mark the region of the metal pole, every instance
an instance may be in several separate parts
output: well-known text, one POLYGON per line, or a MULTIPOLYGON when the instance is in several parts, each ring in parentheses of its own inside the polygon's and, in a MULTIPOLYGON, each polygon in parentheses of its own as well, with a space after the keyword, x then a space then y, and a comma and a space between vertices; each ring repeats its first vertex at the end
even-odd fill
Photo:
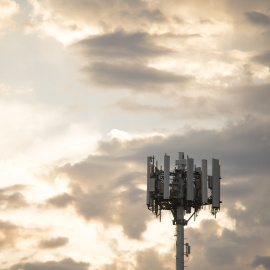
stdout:
POLYGON ((177 232, 176 249, 176 270, 184 270, 184 213, 183 206, 178 206, 177 211, 177 218, 179 222, 181 223, 176 225, 177 232))
MULTIPOLYGON (((183 180, 184 179, 180 178, 180 195, 181 203, 182 204, 177 207, 177 223, 176 228, 177 232, 176 249, 176 270, 184 270, 184 216, 183 197, 184 197, 183 190, 183 180)), ((178 154, 179 158, 178 169, 184 169, 185 167, 185 163, 183 163, 184 157, 184 152, 179 152, 178 154)))

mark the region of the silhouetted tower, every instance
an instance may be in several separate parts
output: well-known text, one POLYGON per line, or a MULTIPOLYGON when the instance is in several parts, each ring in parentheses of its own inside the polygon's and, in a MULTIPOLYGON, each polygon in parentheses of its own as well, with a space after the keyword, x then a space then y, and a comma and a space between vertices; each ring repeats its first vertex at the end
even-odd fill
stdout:
POLYGON ((220 208, 220 167, 218 159, 212 159, 212 176, 208 175, 207 171, 207 160, 203 159, 201 162, 201 167, 194 166, 194 159, 187 157, 186 159, 183 152, 179 152, 179 158, 175 163, 175 168, 172 172, 170 169, 170 156, 165 154, 164 159, 164 170, 158 168, 157 162, 155 166, 155 160, 154 156, 147 157, 147 198, 146 202, 148 209, 161 218, 161 210, 171 210, 173 217, 173 225, 176 225, 177 236, 176 245, 176 270, 184 270, 184 256, 189 256, 190 252, 190 247, 188 243, 184 244, 184 227, 193 216, 195 217, 204 205, 212 205, 211 212, 215 217, 220 208), (187 220, 184 218, 185 214, 192 214, 187 220), (209 192, 211 196, 207 196, 209 192))

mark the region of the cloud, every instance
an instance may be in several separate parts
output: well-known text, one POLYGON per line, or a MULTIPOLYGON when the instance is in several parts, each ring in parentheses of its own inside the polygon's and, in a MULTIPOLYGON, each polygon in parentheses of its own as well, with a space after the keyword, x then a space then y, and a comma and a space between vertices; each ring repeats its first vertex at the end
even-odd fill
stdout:
MULTIPOLYGON (((79 0, 78 2, 71 1, 67 3, 51 1, 34 4, 53 20, 47 20, 60 27, 66 22, 77 26, 75 28, 85 33, 78 36, 76 44, 70 47, 77 47, 85 62, 85 67, 81 69, 86 78, 86 83, 92 87, 94 83, 97 90, 114 89, 124 90, 131 89, 139 93, 147 91, 153 93, 163 93, 163 90, 173 89, 177 93, 183 93, 183 89, 193 92, 195 88, 200 93, 202 88, 206 88, 205 83, 209 84, 208 88, 215 89, 222 101, 221 92, 226 92, 224 85, 241 85, 246 82, 242 66, 249 62, 247 58, 241 60, 233 58, 227 59, 229 54, 235 50, 244 51, 251 51, 258 46, 258 39, 262 45, 268 40, 257 33, 251 32, 245 35, 246 22, 239 22, 239 14, 243 14, 246 10, 255 8, 255 4, 248 0, 244 3, 224 2, 214 3, 207 1, 202 4, 197 1, 185 1, 183 5, 173 1, 160 4, 152 1, 136 1, 136 4, 124 1, 116 2, 110 2, 110 10, 107 2, 102 1, 98 3, 79 0), (185 17, 185 22, 180 22, 175 19, 176 15, 185 17), (86 27, 99 29, 87 32, 86 27), (193 18, 199 14, 200 20, 193 18), (204 23, 206 18, 212 23, 204 23), (201 37, 198 39, 190 39, 190 37, 201 37), (220 63, 214 60, 220 57, 220 63), (257 36, 255 44, 253 35, 257 36), (198 83, 194 85, 195 77, 198 83), (153 17, 159 19, 153 21, 153 17)), ((252 18, 259 12, 249 11, 245 15, 252 18)), ((268 3, 264 1, 257 5, 259 10, 268 3)), ((256 81, 258 72, 252 74, 256 81)))
POLYGON ((7 247, 11 247, 15 246, 18 239, 20 235, 20 228, 14 224, 11 223, 11 222, 0 220, 0 231, 1 235, 0 242, 0 247, 2 248, 7 247))
POLYGON ((153 68, 138 64, 123 63, 121 64, 111 64, 103 62, 99 63, 94 63, 92 66, 84 68, 83 71, 87 73, 89 78, 93 81, 100 85, 110 89, 114 88, 121 89, 130 89, 137 92, 146 91, 150 92, 154 92, 159 91, 163 89, 167 86, 174 86, 184 84, 193 78, 187 75, 179 75, 169 72, 153 68))
POLYGON ((245 15, 249 21, 253 23, 254 24, 259 25, 266 26, 270 25, 270 17, 262 13, 254 11, 249 11, 251 12, 246 12, 245 15))
POLYGON ((120 1, 116 2, 112 1, 101 1, 97 2, 81 0, 77 1, 69 1, 68 3, 61 1, 50 1, 42 2, 33 0, 29 3, 33 6, 33 11, 30 16, 25 25, 27 31, 37 31, 47 36, 52 36, 57 40, 65 44, 70 44, 81 39, 94 34, 113 32, 120 28, 125 30, 138 31, 155 27, 155 26, 164 24, 167 18, 159 8, 159 6, 150 4, 146 1, 120 1), (133 23, 140 20, 139 24, 133 23))
POLYGON ((268 256, 256 256, 256 257, 252 264, 252 267, 255 268, 262 265, 265 269, 270 269, 270 257, 268 256))
MULTIPOLYGON (((75 207, 79 214, 83 216, 87 220, 94 220, 102 222, 104 224, 114 224, 122 226, 125 234, 131 238, 140 238, 142 233, 146 228, 146 220, 147 214, 145 211, 145 205, 141 203, 143 202, 146 193, 136 186, 136 182, 140 182, 141 176, 140 174, 136 173, 131 174, 124 172, 121 177, 115 179, 107 176, 106 178, 102 179, 99 177, 93 181, 100 183, 96 188, 90 184, 88 187, 89 191, 85 192, 78 185, 73 188, 72 195, 76 198, 75 203, 75 207), (118 190, 122 188, 123 192, 118 190)), ((121 164, 119 163, 117 167, 120 172, 121 169, 121 164)), ((72 180, 76 182, 76 177, 72 180)))
POLYGON ((11 25, 13 24, 13 20, 12 22, 14 16, 19 13, 20 9, 20 7, 15 1, 9 0, 1 0, 0 20, 0 29, 11 25))
POLYGON ((12 270, 31 270, 35 269, 36 270, 52 270, 50 269, 59 270, 88 270, 89 263, 80 262, 76 262, 73 260, 69 258, 66 259, 61 260, 63 261, 56 262, 58 261, 38 262, 19 263, 15 265, 14 265, 9 269, 12 270))
POLYGON ((270 51, 265 51, 265 52, 257 54, 257 55, 252 58, 252 60, 261 64, 268 66, 270 66, 270 51))
POLYGON ((266 84, 258 84, 260 85, 252 84, 246 85, 238 87, 234 89, 232 88, 231 90, 231 97, 236 99, 234 103, 235 106, 239 106, 239 109, 245 112, 246 115, 250 114, 251 115, 259 115, 263 117, 268 115, 269 111, 267 104, 270 98, 269 94, 267 89, 269 89, 269 83, 264 83, 266 84), (236 93, 232 93, 234 91, 236 93))
POLYGON ((135 19, 139 20, 141 25, 143 24, 150 25, 150 23, 164 23, 165 17, 162 12, 158 7, 158 5, 151 5, 146 1, 137 0, 135 1, 124 1, 122 0, 117 2, 104 0, 97 2, 82 0, 76 1, 72 0, 67 3, 62 1, 54 2, 56 1, 47 1, 46 5, 45 3, 39 4, 35 3, 37 11, 42 12, 43 9, 49 9, 54 12, 51 15, 57 19, 56 14, 61 14, 62 21, 70 18, 79 24, 76 25, 80 26, 84 23, 94 25, 97 27, 101 27, 107 30, 115 29, 121 25, 121 21, 125 23, 121 26, 133 27, 135 19))
POLYGON ((151 67, 148 65, 148 61, 153 58, 165 56, 173 53, 172 49, 155 44, 161 38, 144 32, 134 32, 116 31, 116 32, 99 35, 82 40, 72 46, 78 49, 87 57, 86 61, 91 63, 82 69, 87 76, 89 82, 94 82, 103 87, 111 89, 113 88, 120 89, 131 89, 138 92, 145 91, 154 92, 158 89, 162 89, 168 86, 173 86, 185 83, 192 79, 192 76, 176 74, 172 72, 151 67))
POLYGON ((114 103, 107 106, 107 107, 116 109, 122 111, 126 113, 133 113, 142 115, 146 114, 151 115, 158 115, 158 117, 168 119, 175 119, 190 120, 195 118, 200 119, 219 119, 227 114, 227 116, 231 116, 235 115, 234 109, 230 110, 229 111, 227 106, 232 106, 232 104, 227 104, 227 102, 220 98, 202 97, 191 97, 184 94, 182 95, 172 95, 164 95, 167 99, 158 105, 151 102, 151 99, 141 102, 139 102, 134 99, 124 98, 114 103))
POLYGON ((55 238, 45 239, 41 241, 40 240, 39 246, 40 248, 47 249, 52 249, 64 246, 69 242, 69 239, 66 237, 57 237, 55 238))
MULTIPOLYGON (((119 241, 135 240, 128 243, 142 250, 133 253, 134 261, 114 260, 103 268, 113 270, 132 268, 165 270, 173 268, 168 264, 174 263, 172 248, 170 254, 142 248, 146 230, 152 216, 145 206, 145 165, 146 156, 154 154, 162 165, 164 152, 176 157, 179 150, 195 158, 197 166, 202 158, 219 158, 221 163, 222 183, 222 218, 217 217, 217 221, 203 221, 198 229, 186 228, 186 234, 192 246, 191 268, 235 270, 263 265, 268 268, 268 261, 253 250, 265 250, 265 257, 269 249, 268 245, 270 216, 263 206, 268 204, 270 144, 269 113, 269 89, 267 68, 258 70, 258 64, 269 65, 268 39, 267 32, 262 33, 250 25, 261 26, 265 32, 270 23, 268 13, 269 1, 212 1, 152 1, 88 1, 84 0, 58 1, 32 1, 35 8, 30 19, 33 27, 62 40, 81 40, 74 45, 84 59, 82 71, 87 78, 88 87, 97 91, 91 93, 91 105, 98 118, 106 117, 99 114, 99 103, 102 96, 101 91, 107 89, 132 90, 132 98, 128 92, 107 95, 119 100, 113 104, 120 109, 110 125, 100 124, 105 129, 132 126, 133 132, 159 129, 169 126, 174 134, 148 137, 129 135, 127 139, 115 138, 99 142, 96 154, 88 152, 89 156, 81 161, 88 148, 80 149, 84 154, 66 162, 66 145, 61 144, 61 165, 57 165, 59 158, 49 159, 56 167, 51 180, 58 174, 65 176, 69 181, 69 192, 47 197, 44 218, 51 217, 51 208, 59 208, 64 221, 71 213, 77 223, 91 226, 104 225, 105 229, 113 227, 125 234, 119 241), (164 116, 158 123, 151 122, 152 116, 158 114, 164 116), (128 124, 120 119, 125 112, 130 112, 128 124), (136 124, 144 119, 149 123, 147 127, 136 124), (217 123, 220 129, 207 129, 217 123), (184 120, 191 125, 182 129, 184 120), (201 128, 195 129, 194 122, 199 123, 201 128), (232 222, 232 227, 221 223, 232 222)), ((13 266, 13 269, 86 269, 86 264, 67 259, 62 261, 20 263, 13 266)), ((27 203, 23 188, 11 188, 0 192, 0 206, 23 212, 19 208, 27 203)), ((65 246, 71 238, 58 237, 45 240, 43 233, 41 242, 35 234, 30 240, 40 244, 44 257, 58 256, 54 248, 65 246)), ((0 244, 5 247, 16 246, 22 228, 3 220, 0 231, 8 236, 0 244)), ((35 129, 35 142, 44 147, 46 153, 52 149, 45 142, 43 129, 35 129)), ((60 127, 69 124, 69 119, 55 123, 54 134, 59 134, 60 127)), ((53 227, 47 230, 59 230, 58 221, 47 219, 53 227)), ((117 247, 115 253, 123 251, 126 242, 117 247)), ((87 99, 81 100, 78 93, 78 105, 81 101, 87 109, 87 99)), ((13 125, 18 113, 17 109, 11 118, 13 125)), ((25 125, 18 126, 15 130, 25 130, 25 125)), ((33 141, 31 136, 26 138, 26 143, 33 141)), ((113 103, 110 98, 106 96, 106 103, 113 103)), ((12 142, 12 146, 17 152, 18 146, 12 142)), ((44 127, 44 119, 37 118, 44 127)), ((32 113, 26 120, 33 120, 32 113)), ((72 148, 68 154, 74 157, 72 148)), ((45 225, 38 221, 42 230, 45 225)), ((74 145, 73 139, 67 145, 74 145)), ((72 121, 77 119, 74 112, 72 121)), ((53 130, 46 130, 47 135, 53 130)))
POLYGON ((146 270, 150 269, 161 270, 167 270, 171 269, 176 266, 170 262, 172 261, 168 258, 171 258, 171 251, 162 254, 157 251, 156 248, 152 247, 154 248, 141 249, 143 250, 138 251, 133 255, 135 255, 134 262, 130 260, 125 261, 120 259, 115 259, 112 263, 104 265, 100 267, 100 270, 122 270, 131 268, 134 269, 146 270))
POLYGON ((189 90, 189 82, 183 85, 186 89, 180 93, 164 93, 163 102, 160 96, 157 102, 152 102, 151 98, 146 98, 143 100, 137 100, 134 98, 127 97, 120 99, 113 103, 107 105, 106 109, 113 109, 119 112, 129 113, 131 115, 146 115, 157 116, 162 119, 180 119, 184 121, 206 120, 210 122, 212 120, 217 120, 221 125, 230 119, 235 120, 247 118, 251 116, 260 118, 267 119, 270 112, 270 109, 268 105, 270 97, 268 93, 269 85, 268 83, 257 84, 253 83, 239 86, 235 86, 224 88, 220 94, 214 95, 209 95, 199 94, 195 96, 190 95, 189 90))
POLYGON ((149 249, 147 250, 143 250, 139 252, 138 253, 136 258, 137 260, 137 266, 136 264, 137 269, 144 270, 152 269, 161 270, 167 270, 171 269, 170 267, 166 267, 166 260, 164 254, 163 256, 159 254, 153 249, 149 249))
POLYGON ((173 53, 170 49, 156 45, 154 41, 155 37, 150 35, 145 32, 137 32, 131 33, 117 30, 117 31, 112 33, 108 33, 101 35, 93 36, 86 39, 80 41, 73 46, 77 47, 82 49, 90 59, 94 58, 101 59, 105 59, 111 62, 117 59, 133 59, 147 58, 154 57, 166 54, 173 53))
POLYGON ((27 187, 28 186, 16 184, 18 185, 14 185, 3 188, 0 189, 0 204, 4 209, 9 210, 13 210, 26 207, 27 205, 28 207, 28 203, 25 197, 21 192, 23 192, 27 187))
POLYGON ((22 194, 17 192, 18 193, 14 193, 11 195, 5 196, 0 194, 0 203, 5 204, 6 202, 6 209, 16 209, 28 206, 28 204, 25 198, 22 194))
POLYGON ((220 228, 217 222, 219 218, 217 214, 217 220, 205 220, 201 221, 199 229, 191 228, 187 226, 185 230, 185 234, 186 240, 191 246, 191 260, 189 259, 185 265, 191 268, 199 268, 213 270, 218 268, 223 269, 238 269, 233 267, 236 265, 239 267, 235 262, 237 258, 237 249, 233 243, 229 244, 229 240, 222 236, 218 237, 217 233, 220 228))
MULTIPOLYGON (((176 156, 178 151, 183 151, 195 158, 195 163, 199 166, 201 158, 207 158, 210 163, 211 158, 219 158, 221 165, 221 173, 223 180, 222 193, 223 207, 229 209, 228 214, 232 219, 243 220, 243 224, 239 221, 238 225, 244 233, 245 226, 244 221, 248 221, 253 228, 257 228, 256 221, 264 227, 270 217, 262 213, 258 207, 264 204, 268 187, 267 180, 256 180, 260 185, 256 186, 252 179, 264 179, 268 172, 268 161, 270 157, 269 147, 270 142, 268 122, 258 118, 246 118, 241 121, 229 124, 223 130, 190 130, 181 135, 143 137, 124 140, 113 139, 108 141, 100 141, 97 156, 93 155, 82 161, 74 164, 67 164, 54 170, 56 174, 65 174, 70 181, 71 193, 73 204, 77 212, 88 221, 98 221, 104 224, 112 224, 121 226, 125 234, 131 238, 139 239, 145 230, 149 215, 145 206, 145 192, 140 187, 145 184, 145 160, 147 156, 154 155, 161 163, 163 159, 162 154, 167 153, 176 156), (235 209, 235 205, 239 201, 248 209, 245 211, 239 211, 235 209), (266 194, 257 199, 254 194, 266 194), (253 218, 248 217, 254 210, 253 218), (254 200, 259 203, 253 205, 254 200), (242 181, 234 179, 242 179, 242 181)), ((219 250, 222 254, 222 246, 219 250)))
MULTIPOLYGON (((195 158, 195 163, 199 166, 201 158, 206 158, 210 161, 212 157, 220 159, 222 180, 221 193, 221 216, 217 215, 217 220, 206 220, 201 222, 199 229, 186 227, 185 236, 192 247, 192 258, 187 265, 191 268, 199 268, 213 270, 219 268, 226 270, 236 270, 242 267, 249 269, 258 254, 253 250, 268 249, 270 215, 262 206, 268 204, 269 183, 268 178, 270 153, 269 149, 270 141, 269 119, 251 117, 230 123, 222 130, 190 129, 184 133, 166 136, 158 136, 142 137, 130 136, 125 139, 112 138, 107 141, 100 141, 98 146, 96 155, 91 155, 84 160, 73 164, 68 163, 54 169, 53 180, 59 174, 70 181, 69 194, 62 193, 48 199, 55 207, 62 207, 71 201, 76 213, 90 224, 99 222, 106 228, 118 226, 128 239, 144 240, 147 225, 152 216, 145 206, 145 191, 141 188, 145 184, 146 156, 154 154, 161 165, 163 161, 163 154, 167 153, 175 160, 178 151, 183 151, 190 156, 195 158), (230 227, 221 224, 224 220, 235 224, 230 227), (243 205, 242 209, 236 206, 243 205), (225 217, 221 218, 224 213, 225 217)), ((99 268, 103 270, 125 269, 136 264, 139 269, 150 269, 154 268, 166 270, 174 264, 173 249, 168 256, 161 252, 142 250, 134 253, 134 262, 127 262, 121 258, 99 268)), ((47 239, 40 242, 41 248, 43 242, 43 250, 57 248, 65 245, 66 237, 47 239)), ((23 268, 27 270, 36 267, 60 267, 60 261, 53 264, 38 263, 18 264, 15 269, 23 268)), ((115 247, 114 254, 120 253, 122 248, 120 244, 115 247)), ((19 188, 10 187, 11 193, 19 188)))
POLYGON ((14 191, 15 192, 21 191, 26 189, 28 187, 27 185, 19 184, 15 184, 11 186, 7 186, 5 187, 0 189, 0 191, 1 193, 14 191))
POLYGON ((47 203, 57 207, 60 208, 66 207, 67 205, 71 203, 74 199, 72 196, 67 193, 61 193, 63 194, 59 194, 52 197, 48 199, 47 198, 47 203))
POLYGON ((218 130, 211 130, 201 129, 195 130, 191 129, 182 135, 175 134, 167 137, 155 136, 146 139, 140 138, 123 142, 115 140, 101 142, 99 146, 99 151, 105 155, 109 153, 116 157, 120 155, 122 160, 126 159, 144 163, 144 158, 148 155, 154 154, 161 158, 161 154, 166 152, 175 154, 175 147, 178 146, 184 151, 188 150, 191 155, 195 155, 199 158, 203 158, 203 154, 209 157, 218 157, 222 158, 224 172, 230 176, 252 175, 261 173, 265 174, 268 172, 267 163, 270 153, 267 147, 269 144, 269 135, 268 124, 269 120, 263 120, 259 118, 246 117, 241 120, 229 123, 224 129, 218 130), (255 164, 252 168, 248 164, 255 164), (239 165, 237 168, 235 164, 239 165))
MULTIPOLYGON (((203 269, 213 270, 219 268, 229 270, 235 270, 244 268, 247 269, 251 269, 251 265, 258 266, 257 261, 256 263, 257 253, 253 251, 257 249, 266 251, 268 248, 267 240, 269 236, 269 230, 265 231, 265 229, 260 230, 259 226, 251 230, 252 226, 247 217, 245 221, 246 223, 244 227, 238 225, 238 217, 236 220, 236 229, 223 229, 220 235, 221 228, 219 224, 220 220, 220 216, 224 210, 222 205, 221 213, 217 215, 216 220, 202 220, 199 228, 192 228, 188 226, 186 227, 185 232, 186 241, 191 245, 191 260, 187 261, 187 266, 191 268, 198 268, 199 266, 203 269)), ((254 209, 248 209, 247 215, 252 215, 254 209)), ((263 260, 261 262, 262 265, 263 260)))
MULTIPOLYGON (((99 156, 89 156, 86 160, 73 164, 67 164, 61 167, 55 168, 55 173, 65 175, 70 181, 71 195, 73 199, 73 205, 79 214, 87 220, 92 221, 100 221, 105 224, 114 224, 122 226, 125 234, 132 238, 140 238, 141 234, 146 228, 146 219, 147 215, 143 201, 145 201, 145 192, 138 186, 144 183, 143 174, 138 167, 139 171, 130 171, 128 163, 133 162, 131 156, 126 160, 121 157, 121 151, 110 155, 104 147, 102 151, 107 152, 99 156)), ((115 145, 113 145, 114 151, 117 144, 126 152, 127 145, 121 147, 121 142, 115 141, 115 145)))
POLYGON ((166 18, 162 12, 161 12, 159 8, 158 10, 157 8, 153 10, 145 9, 140 12, 139 15, 140 18, 145 18, 150 21, 157 22, 162 22, 162 23, 166 22, 166 18))

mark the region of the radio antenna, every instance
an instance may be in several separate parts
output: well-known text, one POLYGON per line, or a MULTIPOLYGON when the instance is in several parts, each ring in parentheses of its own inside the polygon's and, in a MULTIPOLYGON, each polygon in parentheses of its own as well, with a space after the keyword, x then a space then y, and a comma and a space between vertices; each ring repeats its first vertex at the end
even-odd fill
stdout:
POLYGON ((157 161, 155 166, 154 160, 155 160, 154 156, 147 157, 147 195, 146 202, 148 209, 161 218, 161 210, 170 210, 173 216, 173 225, 176 225, 176 270, 184 270, 184 256, 188 257, 190 254, 190 247, 188 243, 184 243, 184 228, 192 217, 196 217, 204 205, 212 205, 211 212, 215 217, 220 208, 220 167, 218 159, 212 159, 212 176, 207 174, 207 160, 203 159, 201 162, 201 167, 194 167, 194 159, 188 157, 184 158, 184 152, 178 152, 178 158, 175 162, 176 167, 172 172, 170 169, 170 157, 165 153, 164 160, 164 170, 158 168, 157 161), (184 218, 185 214, 191 214, 187 220, 184 218), (210 196, 208 195, 208 191, 210 191, 210 196))

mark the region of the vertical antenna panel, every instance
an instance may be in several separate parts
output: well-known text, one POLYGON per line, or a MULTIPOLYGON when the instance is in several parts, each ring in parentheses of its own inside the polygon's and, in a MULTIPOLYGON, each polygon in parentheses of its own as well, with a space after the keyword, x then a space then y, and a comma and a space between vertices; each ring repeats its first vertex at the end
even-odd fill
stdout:
POLYGON ((201 183, 202 199, 202 203, 204 204, 208 203, 208 196, 207 179, 207 160, 203 159, 202 162, 202 166, 201 183))
POLYGON ((150 178, 151 162, 151 157, 148 156, 147 159, 147 193, 146 204, 149 205, 150 205, 150 193, 149 189, 150 183, 150 178))
POLYGON ((187 200, 192 200, 194 199, 194 195, 193 178, 193 172, 194 160, 190 158, 187 158, 187 200))
POLYGON ((165 199, 169 199, 170 197, 169 185, 170 169, 170 156, 167 156, 165 153, 164 160, 164 189, 163 198, 165 199))
POLYGON ((155 190, 156 179, 153 177, 150 178, 149 187, 148 188, 149 192, 154 192, 155 190))
POLYGON ((179 158, 178 163, 178 169, 184 169, 185 167, 185 165, 184 152, 179 152, 178 155, 179 158))
POLYGON ((220 169, 219 160, 217 159, 213 159, 212 162, 212 207, 215 208, 220 208, 220 169))
POLYGON ((178 152, 178 154, 179 160, 184 159, 184 152, 178 152))

